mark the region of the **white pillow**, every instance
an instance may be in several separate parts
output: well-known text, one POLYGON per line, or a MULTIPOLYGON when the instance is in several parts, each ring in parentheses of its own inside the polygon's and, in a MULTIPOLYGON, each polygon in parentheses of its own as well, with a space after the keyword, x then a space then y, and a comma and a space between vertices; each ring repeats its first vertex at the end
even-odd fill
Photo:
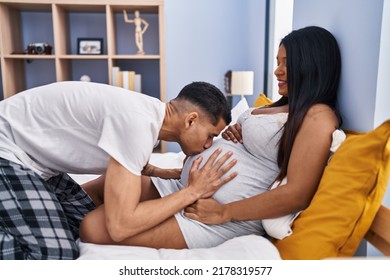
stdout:
MULTIPOLYGON (((297 217, 300 213, 300 212, 293 214, 289 214, 281 217, 269 219, 263 219, 262 222, 263 227, 267 234, 272 237, 280 240, 292 234, 292 231, 291 226, 293 222, 297 217)), ((279 186, 279 185, 283 185, 287 183, 287 178, 285 178, 281 181, 283 182, 277 181, 271 186, 271 190, 279 186)))
POLYGON ((238 119, 239 116, 248 109, 249 109, 249 106, 246 99, 244 98, 243 98, 232 108, 231 113, 232 121, 226 126, 216 138, 222 138, 222 134, 228 126, 236 123, 238 119))
POLYGON ((247 102, 246 98, 242 98, 234 107, 231 111, 232 119, 231 123, 229 124, 234 124, 236 123, 239 116, 248 109, 249 109, 249 106, 247 102))

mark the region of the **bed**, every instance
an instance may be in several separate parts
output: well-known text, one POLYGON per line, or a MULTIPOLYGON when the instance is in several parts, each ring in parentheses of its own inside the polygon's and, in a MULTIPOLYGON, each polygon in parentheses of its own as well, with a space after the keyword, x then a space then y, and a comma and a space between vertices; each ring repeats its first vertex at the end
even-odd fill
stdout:
MULTIPOLYGON (((265 237, 254 235, 243 236, 234 238, 214 248, 188 249, 177 250, 171 249, 156 249, 144 247, 128 246, 100 245, 78 242, 80 250, 80 260, 96 260, 111 259, 115 260, 196 259, 200 260, 211 259, 218 260, 229 259, 244 260, 317 259, 353 257, 359 245, 364 238, 382 252, 385 258, 390 257, 390 210, 381 203, 388 185, 390 170, 390 120, 388 120, 372 131, 365 133, 347 132, 347 138, 333 155, 324 173, 317 191, 309 207, 300 213, 296 220, 289 217, 281 217, 276 226, 284 229, 288 227, 293 233, 280 239, 270 236, 265 237)), ((167 168, 180 167, 184 156, 182 152, 177 153, 153 153, 150 162, 154 165, 167 168)), ((245 100, 233 107, 232 116, 234 121, 242 111, 249 107, 245 100)), ((81 183, 94 178, 90 176, 80 176, 74 175, 75 180, 81 183)))
MULTIPOLYGON (((271 241, 264 237, 253 235, 248 235, 232 239, 214 248, 208 249, 203 248, 199 249, 185 249, 181 250, 167 249, 156 249, 144 247, 130 246, 100 245, 85 243, 78 241, 80 249, 80 260, 103 259, 113 259, 118 260, 125 259, 130 260, 181 259, 243 259, 281 259, 278 251, 271 241)), ((151 157, 150 163, 157 166, 167 168, 172 168, 181 167, 184 157, 183 152, 177 153, 153 153, 151 157)), ((72 175, 80 184, 91 179, 95 178, 95 176, 80 175, 72 175)))

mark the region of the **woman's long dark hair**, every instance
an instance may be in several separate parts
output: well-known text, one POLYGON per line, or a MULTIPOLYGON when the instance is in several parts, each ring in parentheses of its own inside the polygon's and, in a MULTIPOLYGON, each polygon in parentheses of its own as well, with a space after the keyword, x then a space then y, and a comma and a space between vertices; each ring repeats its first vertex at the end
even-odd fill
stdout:
POLYGON ((314 26, 309 26, 292 32, 283 38, 280 44, 284 46, 286 50, 287 62, 287 71, 288 97, 283 97, 274 103, 271 107, 289 104, 289 113, 280 142, 278 157, 278 164, 281 170, 277 178, 279 180, 283 179, 287 174, 287 170, 288 164, 295 138, 305 116, 310 108, 315 104, 325 104, 334 109, 341 123, 341 118, 336 108, 337 97, 341 68, 341 60, 340 53, 337 41, 331 33, 323 28, 314 26))

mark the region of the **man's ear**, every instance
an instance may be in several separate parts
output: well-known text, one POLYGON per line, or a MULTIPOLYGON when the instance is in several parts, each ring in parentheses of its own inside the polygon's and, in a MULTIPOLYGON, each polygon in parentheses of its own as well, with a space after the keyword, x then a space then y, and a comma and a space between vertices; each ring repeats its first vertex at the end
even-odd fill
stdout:
POLYGON ((196 112, 191 112, 188 114, 187 115, 185 119, 185 127, 188 128, 194 124, 195 124, 196 120, 197 122, 199 118, 199 114, 196 112))

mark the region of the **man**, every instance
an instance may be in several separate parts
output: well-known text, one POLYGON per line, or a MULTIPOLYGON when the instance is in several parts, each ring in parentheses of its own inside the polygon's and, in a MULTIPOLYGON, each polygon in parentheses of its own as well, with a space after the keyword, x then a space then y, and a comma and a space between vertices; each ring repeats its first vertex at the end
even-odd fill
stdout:
MULTIPOLYGON (((108 85, 84 82, 60 82, 27 90, 0 102, 0 259, 73 259, 79 257, 76 242, 81 221, 95 206, 90 197, 65 173, 105 174, 105 195, 106 227, 112 234, 112 238, 117 240, 131 233, 123 224, 129 219, 137 225, 148 217, 148 223, 144 226, 153 226, 201 197, 209 195, 235 175, 220 179, 235 163, 231 162, 221 167, 230 155, 226 154, 218 161, 209 161, 205 168, 198 169, 199 163, 194 165, 193 177, 186 192, 181 192, 161 204, 160 200, 144 203, 136 199, 141 191, 141 172, 147 164, 154 147, 159 140, 177 141, 187 155, 196 154, 211 146, 213 139, 231 120, 230 111, 223 95, 216 87, 204 82, 194 82, 183 88, 177 98, 166 104, 155 98, 108 85)), ((149 171, 154 169, 148 165, 149 171)))

